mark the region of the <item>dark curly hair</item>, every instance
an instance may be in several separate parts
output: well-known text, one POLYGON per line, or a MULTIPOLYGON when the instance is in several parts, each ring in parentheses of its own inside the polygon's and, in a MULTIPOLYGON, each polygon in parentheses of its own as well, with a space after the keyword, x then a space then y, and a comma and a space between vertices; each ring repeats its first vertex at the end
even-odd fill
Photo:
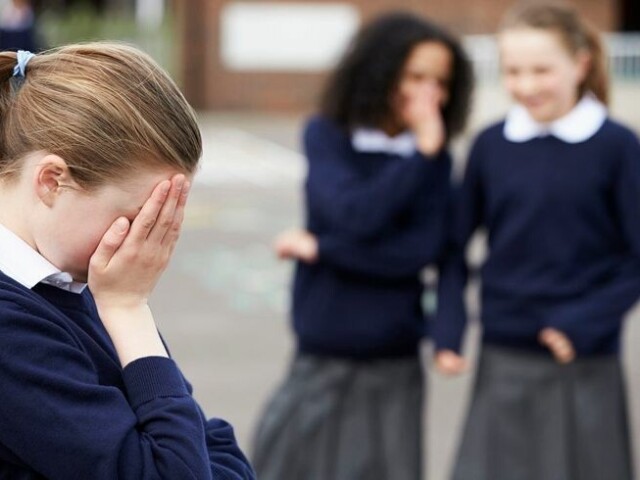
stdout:
POLYGON ((397 86, 403 68, 414 47, 423 42, 438 42, 443 44, 451 51, 453 58, 453 74, 451 79, 449 100, 442 112, 448 138, 452 138, 463 130, 468 115, 473 84, 473 71, 467 56, 457 39, 443 28, 413 14, 404 12, 392 12, 378 18, 361 29, 352 42, 346 53, 329 79, 320 101, 320 112, 328 118, 349 129, 359 126, 379 128, 394 114, 390 99, 397 86))

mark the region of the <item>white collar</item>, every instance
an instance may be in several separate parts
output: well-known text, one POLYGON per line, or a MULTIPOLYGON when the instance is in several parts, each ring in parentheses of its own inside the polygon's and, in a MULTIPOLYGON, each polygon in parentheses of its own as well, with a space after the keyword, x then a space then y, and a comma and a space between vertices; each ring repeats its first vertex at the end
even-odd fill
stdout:
POLYGON ((87 284, 74 281, 69 273, 62 272, 48 261, 23 240, 5 226, 0 223, 0 271, 24 286, 30 289, 39 283, 45 283, 75 293, 81 293, 87 284))
POLYGON ((416 150, 416 142, 414 134, 410 132, 405 132, 390 138, 386 133, 378 129, 364 128, 356 128, 351 135, 351 142, 354 149, 359 152, 365 152, 369 153, 376 152, 380 152, 398 155, 404 157, 408 157, 414 154, 416 150))
POLYGON ((503 132, 506 139, 513 142, 525 142, 534 138, 548 135, 552 135, 567 143, 578 143, 588 140, 598 131, 606 119, 607 115, 606 107, 591 94, 586 94, 569 113, 554 121, 546 124, 540 123, 533 119, 522 105, 516 105, 510 109, 506 118, 503 132))

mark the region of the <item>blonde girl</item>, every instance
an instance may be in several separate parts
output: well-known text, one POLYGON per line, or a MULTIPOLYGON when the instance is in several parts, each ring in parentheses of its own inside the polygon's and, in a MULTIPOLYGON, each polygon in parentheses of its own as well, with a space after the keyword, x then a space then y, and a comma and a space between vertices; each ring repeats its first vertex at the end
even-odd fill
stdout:
POLYGON ((472 401, 453 477, 457 480, 575 479, 579 480, 632 479, 624 384, 619 355, 623 316, 640 296, 640 144, 631 130, 609 118, 607 111, 607 75, 599 36, 569 6, 532 3, 513 10, 505 19, 498 38, 504 82, 514 102, 505 119, 483 131, 475 141, 456 201, 451 251, 442 272, 438 319, 434 328, 437 367, 447 373, 460 373, 467 365, 459 353, 466 319, 462 297, 467 275, 463 252, 472 233, 482 225, 488 232, 488 256, 481 270, 481 321, 483 328, 481 352, 472 401))
POLYGON ((172 81, 150 58, 131 47, 104 43, 68 46, 36 56, 24 51, 0 53, 0 307, 0 478, 15 479, 239 479, 254 478, 251 469, 237 445, 231 427, 221 420, 206 420, 191 394, 191 387, 166 351, 147 301, 171 255, 179 234, 190 183, 201 154, 201 137, 192 111, 172 81))

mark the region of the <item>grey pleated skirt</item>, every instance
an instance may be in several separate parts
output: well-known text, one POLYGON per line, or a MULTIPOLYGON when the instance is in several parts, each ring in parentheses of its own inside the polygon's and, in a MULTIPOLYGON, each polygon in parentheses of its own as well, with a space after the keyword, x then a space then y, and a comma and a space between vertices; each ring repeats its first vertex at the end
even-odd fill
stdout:
POLYGON ((488 346, 484 346, 481 354, 470 408, 453 475, 453 480, 632 480, 630 445, 624 383, 620 361, 617 355, 579 359, 568 365, 562 366, 546 355, 516 351, 488 346))
POLYGON ((294 358, 288 377, 269 402, 257 429, 252 454, 253 465, 260 480, 419 480, 421 476, 423 376, 419 358, 359 362, 302 355, 294 358))

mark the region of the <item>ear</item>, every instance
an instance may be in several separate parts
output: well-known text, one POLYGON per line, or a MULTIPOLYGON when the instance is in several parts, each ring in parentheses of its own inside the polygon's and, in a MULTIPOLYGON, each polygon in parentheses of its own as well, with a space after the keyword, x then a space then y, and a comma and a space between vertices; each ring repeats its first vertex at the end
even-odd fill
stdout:
POLYGON ((38 197, 43 203, 49 207, 53 206, 63 186, 77 186, 76 182, 72 179, 69 169, 64 159, 56 155, 50 154, 46 154, 38 162, 35 168, 33 179, 34 189, 38 197))
POLYGON ((575 58, 576 64, 578 71, 579 81, 582 82, 586 79, 589 73, 591 66, 592 58, 590 53, 587 50, 583 49, 577 52, 575 58))

